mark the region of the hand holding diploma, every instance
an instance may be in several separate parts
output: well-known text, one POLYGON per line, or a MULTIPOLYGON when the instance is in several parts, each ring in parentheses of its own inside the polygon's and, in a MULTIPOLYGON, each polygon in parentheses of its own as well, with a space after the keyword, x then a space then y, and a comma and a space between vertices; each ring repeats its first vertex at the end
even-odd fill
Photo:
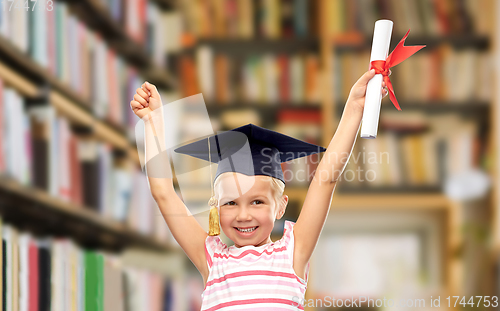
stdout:
POLYGON ((375 69, 375 76, 367 84, 361 131, 361 138, 375 138, 377 134, 377 130, 380 111, 381 97, 378 89, 382 83, 387 86, 391 101, 398 110, 401 110, 395 96, 392 84, 389 78, 390 68, 400 63, 424 47, 426 45, 418 46, 404 46, 404 42, 408 35, 410 30, 409 30, 389 56, 387 56, 392 30, 393 22, 389 20, 378 20, 375 24, 370 63, 370 69, 375 69))

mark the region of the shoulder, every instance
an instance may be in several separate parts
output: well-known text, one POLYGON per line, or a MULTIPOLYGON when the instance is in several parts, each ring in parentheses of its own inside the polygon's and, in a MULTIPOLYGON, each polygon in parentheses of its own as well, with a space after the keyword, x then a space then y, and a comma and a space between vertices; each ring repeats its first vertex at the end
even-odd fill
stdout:
MULTIPOLYGON (((208 235, 205 240, 205 249, 207 257, 207 259, 212 258, 213 258, 214 254, 223 252, 224 250, 228 248, 228 246, 221 240, 220 236, 212 236, 208 235)), ((211 263, 209 263, 210 265, 211 267, 211 263)))
POLYGON ((285 220, 284 225, 283 237, 279 240, 276 242, 284 246, 287 246, 287 248, 293 247, 294 246, 289 244, 292 242, 293 242, 293 228, 296 222, 285 220))
POLYGON ((293 237, 293 229, 295 225, 295 222, 291 221, 285 220, 284 227, 283 237, 284 239, 288 238, 288 239, 293 237))
POLYGON ((208 235, 205 240, 205 251, 206 267, 201 272, 205 285, 207 281, 212 268, 215 257, 217 257, 216 254, 224 253, 228 246, 221 240, 220 236, 212 236, 208 235))

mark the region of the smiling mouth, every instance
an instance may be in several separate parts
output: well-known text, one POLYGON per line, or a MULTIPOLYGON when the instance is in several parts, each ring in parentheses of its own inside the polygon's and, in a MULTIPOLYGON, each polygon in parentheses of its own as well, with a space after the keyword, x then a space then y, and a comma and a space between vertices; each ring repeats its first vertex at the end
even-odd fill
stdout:
POLYGON ((258 227, 259 226, 257 226, 253 227, 243 228, 233 227, 237 230, 241 232, 245 232, 246 233, 255 231, 258 227))

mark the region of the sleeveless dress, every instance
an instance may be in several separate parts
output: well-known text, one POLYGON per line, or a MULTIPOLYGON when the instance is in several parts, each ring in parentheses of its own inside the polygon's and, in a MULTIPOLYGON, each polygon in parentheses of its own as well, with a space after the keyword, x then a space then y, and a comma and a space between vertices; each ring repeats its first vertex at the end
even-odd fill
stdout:
POLYGON ((307 263, 305 274, 305 280, 296 275, 293 268, 293 259, 294 241, 293 228, 295 222, 285 221, 283 237, 279 240, 257 247, 251 245, 238 248, 233 245, 229 247, 217 236, 207 236, 205 243, 205 249, 209 272, 208 280, 202 295, 202 304, 201 311, 230 310, 248 311, 253 310, 304 310, 303 306, 309 271, 309 263, 307 263))

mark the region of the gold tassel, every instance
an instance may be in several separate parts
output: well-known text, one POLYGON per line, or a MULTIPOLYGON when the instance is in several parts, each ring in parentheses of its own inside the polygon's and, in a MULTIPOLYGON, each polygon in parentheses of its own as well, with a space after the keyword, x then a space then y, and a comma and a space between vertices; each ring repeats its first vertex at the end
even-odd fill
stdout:
POLYGON ((211 236, 216 236, 220 234, 219 214, 218 211, 218 200, 215 198, 214 193, 212 177, 211 164, 210 138, 209 140, 208 138, 208 149, 210 168, 210 173, 211 193, 211 197, 209 200, 208 204, 210 208, 209 221, 209 231, 208 235, 211 236))
POLYGON ((209 233, 207 233, 211 236, 216 236, 220 234, 219 213, 218 214, 217 200, 216 198, 212 196, 209 201, 210 210, 209 219, 209 233))

